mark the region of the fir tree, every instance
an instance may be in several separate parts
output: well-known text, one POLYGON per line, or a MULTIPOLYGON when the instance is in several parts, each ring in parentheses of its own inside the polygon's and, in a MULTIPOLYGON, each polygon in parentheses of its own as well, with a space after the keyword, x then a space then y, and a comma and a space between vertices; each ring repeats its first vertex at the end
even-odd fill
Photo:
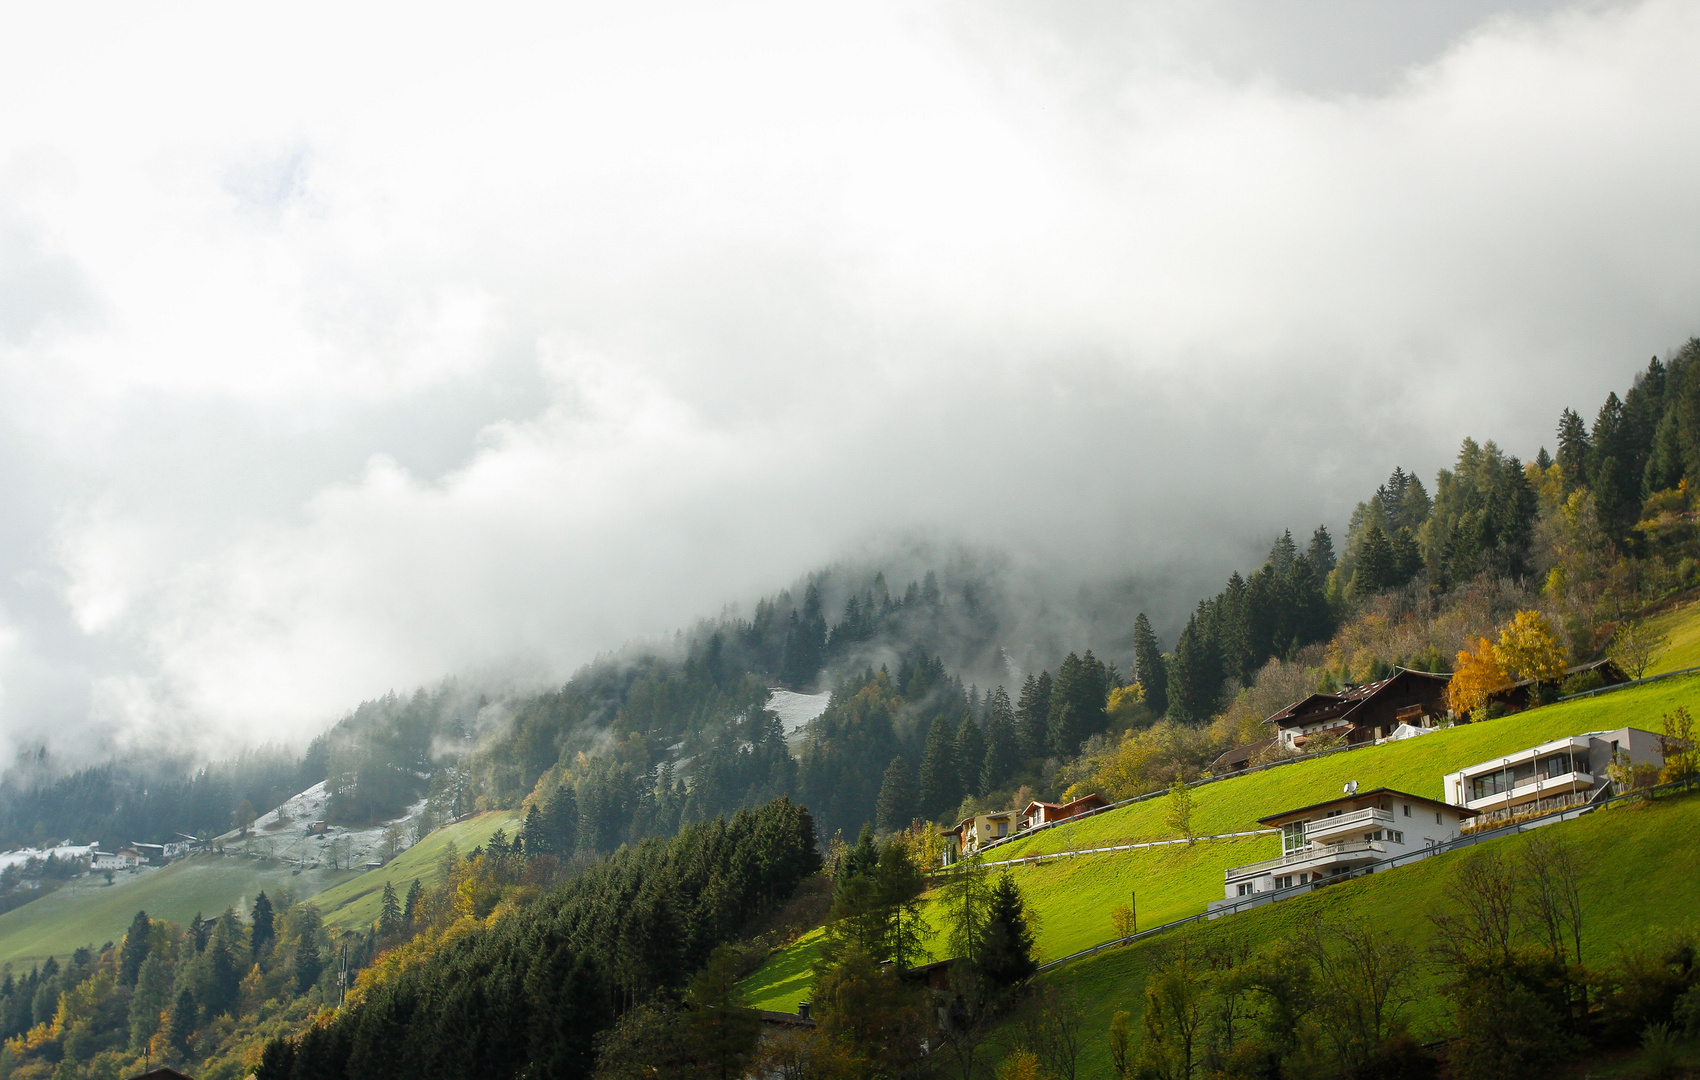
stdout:
POLYGON ((1025 759, 1042 755, 1047 747, 1051 683, 1049 672, 1041 672, 1040 676, 1028 675, 1024 681, 1016 711, 1016 730, 1018 750, 1025 759))
POLYGON ((250 914, 250 950, 253 956, 258 957, 264 945, 274 939, 275 935, 273 904, 262 890, 256 898, 250 914))
POLYGON ((124 939, 120 968, 120 982, 124 985, 135 985, 141 965, 147 957, 150 947, 151 922, 145 911, 139 910, 134 917, 124 939))
POLYGON ((956 771, 964 795, 980 795, 979 783, 985 757, 986 742, 980 727, 971 713, 965 713, 957 732, 955 748, 956 771))
POLYGON ((985 736, 986 748, 980 774, 980 791, 984 793, 1000 790, 1012 779, 1021 765, 1014 729, 1012 712, 1006 692, 999 686, 993 699, 993 707, 988 710, 985 736))
POLYGON ((423 896, 423 890, 419 878, 414 878, 406 894, 402 915, 403 923, 410 927, 415 925, 419 916, 419 906, 423 896))
POLYGON ((1186 723, 1201 723, 1213 717, 1218 705, 1223 677, 1220 658, 1207 626, 1199 616, 1206 613, 1201 602, 1199 611, 1194 613, 1179 638, 1169 664, 1170 714, 1186 723))
POLYGON ((543 814, 534 802, 526 812, 520 835, 520 843, 526 856, 534 856, 544 854, 555 854, 553 838, 547 835, 543 814))
POLYGON ((931 724, 921 762, 918 780, 918 798, 921 811, 929 820, 940 821, 960 803, 962 795, 956 773, 955 745, 951 725, 942 717, 937 717, 931 724))
POLYGON ((909 767, 900 755, 892 759, 884 774, 876 808, 876 827, 882 832, 896 832, 907 828, 917 815, 917 799, 909 767))
POLYGON ((1143 689, 1145 703, 1155 716, 1161 717, 1168 710, 1167 669, 1162 656, 1160 646, 1145 612, 1137 615, 1134 629, 1135 677, 1143 689))
POLYGON ((1586 483, 1591 450, 1588 432, 1580 416, 1571 409, 1567 408, 1562 411, 1557 431, 1557 463, 1562 471, 1563 487, 1566 492, 1586 483))
POLYGON ((169 1047, 177 1056, 179 1060, 188 1060, 192 1053, 192 1040, 196 1019, 196 1007, 193 995, 189 989, 185 988, 179 992, 172 1008, 167 1038, 169 1047))
POLYGON ((1038 966, 1033 954, 1035 942, 1023 895, 1011 874, 1005 870, 992 886, 988 899, 983 943, 979 951, 979 969, 995 987, 1014 986, 1032 975, 1038 966))
POLYGON ((1389 587, 1394 581, 1394 553, 1390 542, 1379 521, 1372 518, 1359 542, 1355 558, 1356 567, 1353 573, 1351 587, 1353 594, 1357 596, 1369 596, 1389 587))
POLYGON ((386 880, 383 890, 380 915, 378 922, 379 938, 388 939, 392 938, 400 931, 402 912, 399 900, 391 882, 386 880))

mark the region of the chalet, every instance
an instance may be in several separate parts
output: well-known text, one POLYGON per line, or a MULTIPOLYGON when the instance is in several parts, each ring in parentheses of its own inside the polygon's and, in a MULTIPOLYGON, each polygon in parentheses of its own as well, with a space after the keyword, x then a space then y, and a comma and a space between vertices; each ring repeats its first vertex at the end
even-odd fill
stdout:
POLYGON ((317 820, 309 823, 306 828, 306 835, 322 835, 327 833, 329 829, 327 822, 322 820, 317 820))
POLYGON ((1008 810, 975 815, 964 819, 957 826, 940 831, 946 842, 944 862, 947 866, 957 859, 968 856, 985 845, 1007 837, 1018 831, 1021 812, 1014 810, 1008 810))
MULTIPOLYGON (((1600 675, 1604 686, 1613 686, 1630 681, 1626 673, 1612 659, 1607 658, 1584 664, 1575 665, 1566 669, 1564 679, 1596 671, 1600 675)), ((1529 706, 1531 693, 1535 685, 1534 680, 1523 679, 1491 694, 1491 700, 1499 702, 1511 711, 1519 711, 1529 706)))
POLYGON ((1280 710, 1264 721, 1275 729, 1274 735, 1287 750, 1301 749, 1318 734, 1339 734, 1351 745, 1388 739, 1401 725, 1417 729, 1433 728, 1448 713, 1443 699, 1450 676, 1399 668, 1393 675, 1377 681, 1329 693, 1315 693, 1280 710))
POLYGON ((1559 739, 1461 769, 1443 777, 1443 796, 1447 802, 1493 819, 1516 814, 1546 812, 1585 802, 1602 795, 1610 784, 1606 769, 1616 758, 1632 765, 1657 765, 1663 763, 1662 736, 1644 730, 1627 727, 1559 739))
POLYGON ((166 845, 132 842, 131 846, 141 858, 143 862, 149 865, 165 865, 169 860, 166 845))
POLYGON ((133 869, 140 865, 141 859, 137 852, 126 848, 113 853, 94 851, 91 856, 91 869, 96 871, 133 869))
POLYGON ((1280 745, 1280 735, 1273 735, 1264 739, 1228 750, 1211 763, 1211 772, 1215 775, 1244 770, 1267 754, 1277 749, 1280 745))
POLYGON ((1282 855, 1225 871, 1225 899, 1210 903, 1213 918, 1219 908, 1239 906, 1264 893, 1271 901, 1282 896, 1401 855, 1421 855, 1459 836, 1465 820, 1476 817, 1475 810, 1386 788, 1358 792, 1353 782, 1342 797, 1261 818, 1259 824, 1281 830, 1282 855))
POLYGON ((1109 805, 1108 801, 1095 792, 1066 803, 1056 803, 1037 801, 1030 802, 1021 812, 1021 829, 1031 829, 1091 813, 1109 805))

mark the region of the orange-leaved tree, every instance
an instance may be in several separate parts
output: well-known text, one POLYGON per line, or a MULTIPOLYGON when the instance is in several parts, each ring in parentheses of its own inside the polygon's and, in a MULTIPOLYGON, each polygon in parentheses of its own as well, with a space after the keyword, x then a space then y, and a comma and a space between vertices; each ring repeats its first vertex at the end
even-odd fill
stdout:
POLYGON ((1508 685, 1511 681, 1503 666, 1495 645, 1484 638, 1478 638, 1474 647, 1457 653, 1452 677, 1447 687, 1447 703, 1452 712, 1462 717, 1485 705, 1491 693, 1508 685))
POLYGON ((1556 683, 1563 678, 1566 668, 1566 652, 1545 616, 1536 610, 1518 611, 1501 631, 1499 643, 1496 649, 1501 666, 1518 677, 1541 683, 1556 683))

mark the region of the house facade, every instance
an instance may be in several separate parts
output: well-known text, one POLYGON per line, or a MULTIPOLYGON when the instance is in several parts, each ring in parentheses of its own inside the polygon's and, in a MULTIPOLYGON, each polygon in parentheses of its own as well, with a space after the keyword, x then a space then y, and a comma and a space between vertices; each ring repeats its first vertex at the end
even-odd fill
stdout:
POLYGON ((126 848, 112 853, 96 851, 91 854, 91 869, 96 871, 134 869, 141 864, 141 857, 136 851, 126 848))
POLYGON ((967 857, 988 844, 1016 833, 1020 829, 1021 811, 1012 810, 984 813, 966 818, 956 826, 940 831, 945 841, 944 861, 947 866, 960 858, 967 857))
POLYGON ((1401 669, 1388 678, 1330 693, 1315 693, 1280 710, 1265 720, 1274 730, 1274 735, 1287 750, 1302 750, 1311 739, 1322 734, 1339 734, 1351 745, 1388 739, 1402 726, 1418 729, 1432 728, 1448 715, 1444 695, 1451 676, 1401 669))
POLYGON ((1212 903, 1211 908, 1240 904, 1259 894, 1276 894, 1312 885, 1394 857, 1423 853, 1460 835, 1464 822, 1477 814, 1474 810, 1384 787, 1360 792, 1354 790, 1336 799, 1260 818, 1259 824, 1281 830, 1282 855, 1225 871, 1225 900, 1212 903))
POLYGON ((1056 803, 1037 801, 1030 802, 1021 812, 1020 829, 1028 829, 1065 820, 1109 806, 1108 800, 1094 793, 1066 803, 1056 803))
POLYGON ((1663 763, 1661 736, 1648 731, 1627 727, 1615 730, 1589 733, 1555 740, 1483 762, 1446 775, 1442 781, 1445 801, 1494 819, 1522 813, 1546 812, 1585 802, 1603 793, 1610 781, 1606 770, 1615 758, 1629 763, 1656 766, 1663 763))

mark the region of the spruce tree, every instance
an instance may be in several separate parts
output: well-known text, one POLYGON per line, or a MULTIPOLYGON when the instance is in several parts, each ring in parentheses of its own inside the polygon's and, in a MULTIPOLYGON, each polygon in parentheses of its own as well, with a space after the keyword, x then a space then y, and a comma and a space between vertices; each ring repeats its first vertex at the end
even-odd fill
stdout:
POLYGON ((563 859, 572 855, 579 847, 580 813, 573 785, 564 782, 550 798, 545 808, 546 830, 554 854, 563 859))
POLYGON ((1336 567, 1336 557, 1331 536, 1325 525, 1318 525, 1305 552, 1319 589, 1325 588, 1329 573, 1336 567))
POLYGON ((419 879, 415 878, 411 883, 405 897, 402 916, 404 924, 410 927, 415 925, 420 914, 419 907, 423 897, 423 889, 419 879))
POLYGON ((1179 638, 1170 661, 1170 714, 1182 722, 1197 724, 1210 719, 1218 708, 1222 679, 1221 660, 1202 615, 1208 614, 1201 603, 1199 610, 1192 616, 1179 638))
POLYGON ((552 839, 547 836, 542 813, 535 803, 527 809, 520 834, 520 842, 525 855, 530 856, 554 853, 552 839))
POLYGON ((1020 767, 1020 759, 1007 695, 1000 686, 997 692, 1003 703, 1002 709, 995 703, 988 713, 985 735, 986 748, 980 774, 980 790, 984 793, 999 790, 1008 784, 1020 767))
POLYGON ((378 922, 378 931, 381 938, 388 939, 394 937, 400 930, 402 913, 399 900, 391 882, 386 880, 383 890, 380 914, 378 922))
POLYGON ((1014 986, 1033 974, 1038 965, 1034 957, 1035 938, 1022 894, 1012 875, 1006 869, 992 886, 988 900, 983 942, 979 951, 978 965, 982 974, 996 987, 1014 986))
POLYGON ((955 809, 961 800, 960 786, 956 775, 954 734, 949 723, 941 716, 931 722, 919 771, 918 782, 918 795, 921 811, 929 820, 940 821, 955 809))
POLYGON ((980 795, 979 783, 985 757, 985 740, 979 725, 971 713, 965 713, 957 733, 955 749, 956 769, 963 795, 980 795))
POLYGON ((274 913, 272 903, 262 890, 255 899, 250 916, 250 948, 253 955, 257 958, 263 946, 275 938, 274 913))
POLYGON ((1567 408, 1562 411, 1557 431, 1558 452, 1557 463, 1562 472, 1563 490, 1567 493, 1571 490, 1586 483, 1591 449, 1588 432, 1580 416, 1571 409, 1567 408))
POLYGON ((119 981, 124 985, 135 985, 141 965, 148 955, 150 944, 151 922, 145 911, 139 910, 134 917, 125 937, 122 949, 119 981))
POLYGON ((187 1060, 192 1052, 192 1036, 195 1029, 196 1009, 194 998, 190 990, 186 988, 179 992, 172 1009, 167 1038, 170 1049, 176 1054, 179 1060, 187 1060))
POLYGON ((1390 542, 1379 521, 1371 519, 1358 545, 1351 588, 1355 596, 1371 596, 1394 583, 1394 553, 1390 542))
POLYGON ((1143 690, 1145 703, 1155 716, 1162 717, 1168 710, 1167 669, 1162 656, 1160 646, 1146 614, 1141 611, 1136 618, 1134 629, 1135 675, 1143 690))
POLYGON ((1049 721, 1053 685, 1050 673, 1043 671, 1037 676, 1028 676, 1024 683, 1017 707, 1017 736, 1020 751, 1024 758, 1041 756, 1047 753, 1049 721))
POLYGON ((876 806, 876 827, 882 832, 888 833, 900 831, 907 828, 917 815, 916 794, 909 767, 900 755, 893 758, 884 774, 876 806))

